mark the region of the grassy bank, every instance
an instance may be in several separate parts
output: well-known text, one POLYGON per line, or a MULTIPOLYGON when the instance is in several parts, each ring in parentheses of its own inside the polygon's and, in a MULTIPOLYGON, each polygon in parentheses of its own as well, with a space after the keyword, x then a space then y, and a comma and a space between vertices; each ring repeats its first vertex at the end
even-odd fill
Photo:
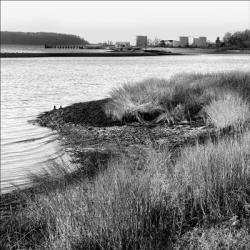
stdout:
POLYGON ((151 79, 137 83, 126 84, 120 88, 116 89, 111 92, 111 97, 112 101, 106 106, 106 113, 115 120, 136 120, 141 121, 149 120, 154 123, 166 122, 175 124, 187 120, 192 121, 202 120, 206 123, 210 123, 215 126, 220 128, 228 126, 241 126, 250 116, 249 102, 250 94, 250 76, 246 73, 233 72, 231 73, 207 74, 180 74, 168 80, 162 79, 151 79))
MULTIPOLYGON (((85 120, 80 116, 76 119, 83 109, 78 108, 77 116, 69 116, 69 107, 59 112, 46 113, 43 124, 58 129, 75 152, 74 156, 78 163, 75 172, 70 172, 67 166, 54 166, 51 171, 43 176, 33 176, 34 188, 28 191, 18 192, 12 195, 20 199, 20 205, 9 211, 9 215, 1 218, 0 245, 3 249, 181 249, 250 249, 250 132, 249 128, 250 86, 250 78, 246 73, 233 72, 229 74, 179 75, 169 80, 152 79, 140 83, 125 85, 111 93, 111 99, 107 99, 99 108, 104 110, 100 113, 108 122, 101 123, 97 118, 98 126, 87 120, 95 112, 85 113, 85 120), (96 130, 98 134, 113 130, 125 132, 124 127, 138 125, 137 135, 140 129, 152 134, 155 140, 169 125, 185 130, 184 123, 194 124, 195 129, 198 123, 208 129, 212 127, 224 132, 217 135, 217 139, 208 139, 202 143, 198 141, 191 145, 185 144, 177 150, 169 146, 160 147, 153 143, 144 143, 139 152, 135 151, 135 147, 143 143, 128 137, 111 137, 116 143, 112 150, 120 153, 118 157, 112 155, 100 161, 96 152, 87 159, 79 156, 79 150, 86 150, 87 131, 96 130), (137 155, 136 159, 123 153, 121 145, 126 148, 133 146, 131 152, 137 155), (62 120, 59 127, 53 127, 52 120, 57 122, 59 114, 62 120), (121 144, 125 139, 133 145, 121 144), (162 130, 155 130, 160 126, 162 130)), ((106 146, 100 140, 99 145, 106 146)))

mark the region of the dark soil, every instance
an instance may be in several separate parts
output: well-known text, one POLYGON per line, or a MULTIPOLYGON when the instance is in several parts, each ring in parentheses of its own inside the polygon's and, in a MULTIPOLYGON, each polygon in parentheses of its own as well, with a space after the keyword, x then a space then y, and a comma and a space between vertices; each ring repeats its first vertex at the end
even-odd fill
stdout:
POLYGON ((113 120, 105 114, 104 109, 105 106, 111 99, 104 99, 102 100, 73 104, 64 108, 56 109, 41 114, 34 122, 42 126, 57 130, 62 137, 62 141, 69 151, 73 152, 75 161, 83 162, 84 157, 90 158, 98 160, 99 156, 102 159, 124 154, 136 159, 145 148, 161 149, 166 147, 172 150, 177 149, 186 144, 193 145, 198 141, 203 142, 207 139, 216 134, 215 128, 209 128, 203 124, 191 123, 182 123, 171 125, 165 124, 161 124, 150 126, 137 122, 133 119, 121 122, 113 120))
POLYGON ((102 99, 102 100, 86 102, 73 104, 64 108, 55 109, 48 112, 45 112, 38 116, 37 120, 33 121, 42 126, 49 127, 53 129, 57 127, 66 123, 70 123, 79 124, 87 126, 94 126, 98 127, 109 126, 115 125, 120 123, 112 121, 111 118, 107 117, 104 111, 104 106, 108 103, 109 99, 102 99))

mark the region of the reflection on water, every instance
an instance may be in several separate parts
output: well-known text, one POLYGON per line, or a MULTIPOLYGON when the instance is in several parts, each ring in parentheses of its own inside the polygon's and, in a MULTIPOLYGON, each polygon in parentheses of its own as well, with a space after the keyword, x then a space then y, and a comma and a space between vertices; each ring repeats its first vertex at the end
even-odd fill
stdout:
POLYGON ((56 159, 64 154, 57 141, 57 134, 49 129, 30 124, 26 121, 33 119, 41 112, 52 109, 54 105, 60 105, 65 106, 73 103, 103 98, 108 96, 108 93, 113 87, 117 87, 126 82, 137 81, 147 78, 157 77, 160 78, 167 78, 174 74, 184 72, 207 72, 237 70, 249 71, 249 55, 199 55, 195 56, 173 56, 151 57, 93 58, 9 58, 1 59, 1 180, 2 192, 9 191, 12 184, 17 185, 27 183, 27 174, 31 172, 36 172, 47 166, 50 160, 56 159))

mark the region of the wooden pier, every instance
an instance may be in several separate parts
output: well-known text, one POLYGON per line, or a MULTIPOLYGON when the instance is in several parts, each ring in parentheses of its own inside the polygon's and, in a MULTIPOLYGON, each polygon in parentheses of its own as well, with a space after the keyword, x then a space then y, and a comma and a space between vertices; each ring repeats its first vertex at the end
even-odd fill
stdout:
POLYGON ((50 45, 46 44, 44 45, 45 49, 55 48, 56 49, 82 49, 85 47, 82 45, 50 45))

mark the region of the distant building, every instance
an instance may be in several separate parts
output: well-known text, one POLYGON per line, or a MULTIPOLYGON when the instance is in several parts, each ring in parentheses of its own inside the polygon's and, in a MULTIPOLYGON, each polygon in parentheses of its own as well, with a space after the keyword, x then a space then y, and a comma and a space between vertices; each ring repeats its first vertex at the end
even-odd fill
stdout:
POLYGON ((169 47, 173 47, 173 42, 175 41, 171 40, 164 40, 166 46, 169 47))
POLYGON ((180 45, 180 41, 178 41, 174 40, 173 43, 173 47, 179 47, 180 45))
POLYGON ((199 38, 193 38, 193 42, 192 46, 194 47, 198 47, 199 42, 199 38))
POLYGON ((119 48, 130 47, 130 42, 126 42, 120 41, 122 42, 116 42, 115 47, 119 48))
POLYGON ((147 36, 137 36, 136 39, 136 46, 142 48, 147 47, 148 43, 147 38, 147 36))
POLYGON ((203 48, 201 47, 206 47, 208 46, 207 39, 206 37, 200 37, 198 38, 194 38, 193 41, 193 46, 196 47, 203 48))
POLYGON ((180 45, 178 46, 183 47, 187 47, 189 45, 189 41, 188 37, 184 36, 183 36, 179 37, 179 39, 180 45))
POLYGON ((205 37, 199 37, 199 41, 198 46, 201 47, 207 47, 207 38, 205 37))

